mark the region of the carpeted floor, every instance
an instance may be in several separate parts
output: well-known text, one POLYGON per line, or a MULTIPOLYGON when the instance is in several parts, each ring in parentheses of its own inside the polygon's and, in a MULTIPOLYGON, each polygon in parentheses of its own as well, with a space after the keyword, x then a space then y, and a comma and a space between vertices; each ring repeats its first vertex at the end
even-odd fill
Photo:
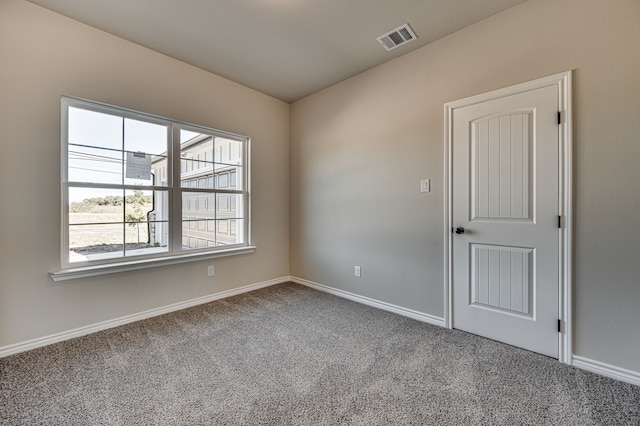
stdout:
POLYGON ((458 331, 447 330, 348 301, 295 284, 283 284, 0 359, 0 424, 5 425, 252 425, 421 424, 446 425, 493 424, 640 425, 640 388, 570 367, 549 358, 458 331))

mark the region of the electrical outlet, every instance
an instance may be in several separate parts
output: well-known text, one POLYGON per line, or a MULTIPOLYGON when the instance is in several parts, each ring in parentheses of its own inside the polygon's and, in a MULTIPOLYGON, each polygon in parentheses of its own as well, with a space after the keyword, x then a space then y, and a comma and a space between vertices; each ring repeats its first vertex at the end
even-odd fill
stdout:
POLYGON ((207 272, 209 277, 215 275, 215 270, 214 265, 210 265, 208 266, 208 270, 207 272))
POLYGON ((361 267, 357 265, 354 268, 354 273, 355 277, 361 277, 361 267))

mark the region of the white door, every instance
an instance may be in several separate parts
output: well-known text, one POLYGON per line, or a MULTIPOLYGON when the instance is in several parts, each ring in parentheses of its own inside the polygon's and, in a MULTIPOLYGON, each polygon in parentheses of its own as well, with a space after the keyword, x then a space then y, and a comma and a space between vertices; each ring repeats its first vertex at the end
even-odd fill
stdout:
POLYGON ((559 161, 558 88, 551 85, 454 109, 452 115, 452 237, 453 327, 553 357, 558 357, 559 279, 559 161))

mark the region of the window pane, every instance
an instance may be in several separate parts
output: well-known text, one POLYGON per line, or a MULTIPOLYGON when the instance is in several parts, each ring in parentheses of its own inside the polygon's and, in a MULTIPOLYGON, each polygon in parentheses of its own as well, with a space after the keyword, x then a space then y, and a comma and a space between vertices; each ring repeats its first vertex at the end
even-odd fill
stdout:
POLYGON ((123 257, 123 240, 124 236, 122 223, 114 224, 69 225, 69 262, 79 262, 123 257))
POLYGON ((153 195, 155 191, 130 190, 126 190, 125 205, 125 221, 129 223, 134 223, 146 221, 148 220, 148 213, 154 209, 154 199, 153 195))
POLYGON ((169 182, 168 181, 167 165, 168 157, 164 156, 156 155, 151 157, 151 174, 152 172, 151 184, 155 186, 168 186, 169 182))
MULTIPOLYGON (((168 231, 168 222, 143 222, 141 223, 127 223, 125 230, 125 256, 129 257, 159 253, 163 253, 168 251, 168 245, 162 245, 158 242, 153 244, 151 234, 157 231, 168 231)), ((165 240, 168 234, 164 235, 165 240)))
POLYGON ((83 188, 69 187, 69 224, 115 223, 122 223, 124 211, 123 200, 123 191, 119 190, 92 188, 83 188))
POLYGON ((158 169, 161 167, 166 167, 166 162, 168 146, 168 130, 167 126, 126 118, 124 122, 125 178, 125 183, 129 184, 144 185, 162 185, 158 178, 158 169))
POLYGON ((68 144, 81 145, 85 146, 107 148, 122 151, 123 147, 122 138, 122 129, 123 123, 122 118, 117 116, 73 107, 69 107, 68 112, 68 144))
POLYGON ((217 225, 216 240, 218 246, 223 245, 232 245, 244 243, 244 220, 240 219, 231 219, 227 220, 216 220, 217 225))
POLYGON ((210 193, 194 192, 182 192, 182 208, 183 212, 182 217, 182 243, 183 249, 191 249, 215 246, 215 199, 214 195, 210 193))
POLYGON ((123 163, 122 152, 107 149, 95 148, 73 145, 69 145, 68 150, 68 180, 71 182, 79 182, 109 184, 121 184, 123 163))
POLYGON ((242 183, 243 169, 241 166, 230 166, 217 163, 214 164, 215 170, 215 177, 216 189, 241 190, 243 189, 243 181, 242 183))
POLYGON ((213 177, 213 135, 191 132, 182 129, 180 132, 181 162, 181 187, 194 187, 206 189, 213 189, 213 180, 208 178, 213 177))
POLYGON ((215 231, 215 220, 207 220, 200 218, 190 218, 183 221, 182 248, 185 249, 194 249, 215 246, 215 240, 216 236, 215 231))
POLYGON ((217 216, 220 217, 224 215, 228 215, 230 211, 230 203, 231 205, 230 199, 231 195, 227 194, 218 194, 217 197, 217 216))
POLYGON ((229 178, 229 172, 227 171, 225 172, 216 173, 216 176, 218 184, 217 188, 228 188, 230 187, 229 178))
POLYGON ((242 165, 243 154, 242 149, 243 143, 240 141, 219 137, 215 138, 214 162, 227 165, 242 165))
POLYGON ((168 191, 162 191, 126 190, 125 203, 126 241, 126 256, 140 255, 168 251, 169 222, 168 211, 168 191))
POLYGON ((152 155, 166 156, 168 147, 168 126, 126 118, 124 121, 124 147, 125 151, 134 152, 143 152, 152 155))
POLYGON ((242 194, 217 194, 216 197, 217 204, 216 213, 216 219, 229 219, 244 218, 243 198, 244 199, 242 194))
POLYGON ((162 173, 162 168, 166 168, 166 157, 162 156, 155 156, 142 152, 124 152, 124 158, 125 184, 143 186, 164 186, 168 185, 157 177, 162 173))
POLYGON ((182 204, 183 220, 188 217, 214 219, 215 217, 215 201, 212 193, 206 192, 191 192, 183 191, 182 196, 182 204))

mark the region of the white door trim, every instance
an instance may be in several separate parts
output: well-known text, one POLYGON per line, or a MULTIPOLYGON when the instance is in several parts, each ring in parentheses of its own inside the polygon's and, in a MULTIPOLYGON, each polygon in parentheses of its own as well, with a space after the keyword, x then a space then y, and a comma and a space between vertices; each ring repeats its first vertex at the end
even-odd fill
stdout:
POLYGON ((572 215, 572 105, 571 100, 572 72, 568 71, 546 77, 447 103, 444 107, 445 151, 444 202, 445 226, 444 233, 445 255, 444 263, 445 273, 444 291, 445 297, 444 315, 445 327, 452 328, 453 318, 452 296, 453 292, 452 270, 453 266, 452 257, 453 195, 452 191, 453 169, 453 138, 453 113, 455 109, 548 86, 556 86, 558 93, 558 109, 561 113, 561 122, 559 128, 559 214, 561 218, 561 225, 559 243, 559 299, 558 314, 561 321, 561 330, 559 334, 559 362, 572 364, 572 339, 573 325, 572 302, 572 230, 573 226, 572 215))

